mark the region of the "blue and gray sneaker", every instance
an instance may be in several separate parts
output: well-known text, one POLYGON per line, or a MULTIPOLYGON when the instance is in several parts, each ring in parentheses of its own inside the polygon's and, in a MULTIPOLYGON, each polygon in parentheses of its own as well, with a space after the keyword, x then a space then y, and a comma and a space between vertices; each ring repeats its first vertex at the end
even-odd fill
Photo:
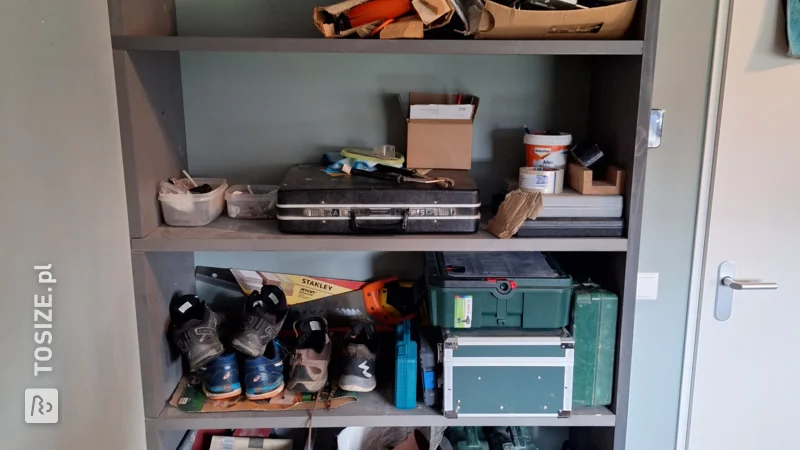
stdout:
POLYGON ((275 339, 267 343, 264 355, 253 358, 246 358, 244 364, 244 377, 245 393, 248 399, 253 400, 259 400, 271 398, 280 394, 284 388, 283 363, 286 353, 282 346, 275 339))
POLYGON ((206 396, 210 399, 224 399, 240 395, 242 391, 239 376, 239 372, 236 355, 232 351, 221 355, 210 362, 203 367, 197 370, 202 379, 203 390, 206 396))

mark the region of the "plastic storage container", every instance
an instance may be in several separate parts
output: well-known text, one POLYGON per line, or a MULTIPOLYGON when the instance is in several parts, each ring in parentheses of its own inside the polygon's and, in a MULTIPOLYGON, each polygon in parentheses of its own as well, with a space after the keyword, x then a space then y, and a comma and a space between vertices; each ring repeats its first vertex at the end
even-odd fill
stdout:
POLYGON ((402 409, 412 409, 416 408, 417 366, 417 343, 411 339, 411 321, 407 320, 400 323, 396 328, 396 362, 394 386, 394 399, 395 407, 402 409))
POLYGON ((573 281, 571 277, 563 273, 555 261, 541 252, 438 252, 426 254, 426 276, 428 281, 430 317, 433 325, 449 328, 515 327, 533 329, 547 329, 564 327, 568 324, 573 281))
POLYGON ((277 191, 280 186, 274 185, 236 185, 227 189, 225 193, 225 199, 227 203, 227 213, 230 218, 239 219, 272 219, 276 218, 276 214, 277 191))
MULTIPOLYGON (((182 192, 174 186, 174 193, 159 193, 158 198, 161 204, 164 221, 171 226, 204 226, 215 220, 221 213, 224 207, 224 194, 228 186, 225 179, 201 178, 193 178, 198 185, 208 184, 214 189, 210 192, 205 194, 195 194, 182 192)), ((173 186, 164 184, 168 188, 173 186)))
POLYGON ((574 302, 570 330, 575 340, 575 361, 573 395, 573 404, 579 406, 605 406, 611 404, 613 383, 617 324, 618 296, 600 288, 596 284, 585 283, 574 287, 574 302))

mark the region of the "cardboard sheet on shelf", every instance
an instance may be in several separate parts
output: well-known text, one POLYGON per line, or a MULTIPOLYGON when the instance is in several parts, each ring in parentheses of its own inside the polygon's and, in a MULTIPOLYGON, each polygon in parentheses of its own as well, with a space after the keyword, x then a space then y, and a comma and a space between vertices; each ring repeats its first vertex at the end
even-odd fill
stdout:
POLYGON ((424 37, 424 27, 420 17, 404 17, 387 25, 379 34, 380 39, 420 39, 424 37))
POLYGON ((271 399, 254 401, 248 399, 243 395, 229 399, 217 400, 211 400, 203 393, 200 378, 191 374, 181 379, 169 402, 170 405, 185 412, 194 413, 246 411, 266 411, 305 410, 313 408, 316 402, 316 408, 321 410, 327 407, 334 409, 349 403, 353 403, 358 400, 357 393, 338 389, 334 393, 329 405, 324 401, 317 398, 317 394, 303 394, 292 391, 286 390, 281 394, 271 399))
POLYGON ((499 238, 504 239, 508 239, 515 235, 524 222, 529 219, 536 219, 542 207, 542 194, 538 192, 524 192, 519 190, 515 190, 507 194, 498 211, 494 218, 490 222, 487 231, 499 238))

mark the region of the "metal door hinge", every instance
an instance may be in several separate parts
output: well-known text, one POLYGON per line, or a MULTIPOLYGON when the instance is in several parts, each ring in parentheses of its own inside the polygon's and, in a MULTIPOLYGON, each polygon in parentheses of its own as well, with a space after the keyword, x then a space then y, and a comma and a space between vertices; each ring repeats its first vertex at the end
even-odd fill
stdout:
POLYGON ((458 413, 455 411, 444 411, 444 414, 445 418, 450 419, 457 419, 458 417, 458 413))
POLYGON ((666 111, 662 109, 652 109, 650 113, 649 133, 648 142, 648 148, 656 148, 660 147, 662 134, 663 122, 663 117, 666 111))
POLYGON ((444 348, 450 350, 456 350, 458 347, 458 342, 457 338, 451 338, 444 342, 444 348))
POLYGON ((571 411, 558 410, 558 418, 570 418, 571 416, 571 411))

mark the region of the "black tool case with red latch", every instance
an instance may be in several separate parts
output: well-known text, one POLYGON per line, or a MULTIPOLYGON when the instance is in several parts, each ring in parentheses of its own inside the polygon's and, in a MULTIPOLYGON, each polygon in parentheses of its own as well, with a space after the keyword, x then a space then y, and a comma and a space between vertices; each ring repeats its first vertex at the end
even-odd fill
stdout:
POLYGON ((450 170, 433 170, 428 176, 450 178, 455 182, 453 187, 445 188, 438 185, 409 182, 400 183, 356 175, 330 175, 324 172, 325 167, 317 165, 297 165, 289 170, 279 188, 277 206, 278 210, 279 230, 286 233, 317 234, 377 234, 450 233, 474 233, 479 230, 480 216, 480 201, 477 186, 466 171, 450 170))

